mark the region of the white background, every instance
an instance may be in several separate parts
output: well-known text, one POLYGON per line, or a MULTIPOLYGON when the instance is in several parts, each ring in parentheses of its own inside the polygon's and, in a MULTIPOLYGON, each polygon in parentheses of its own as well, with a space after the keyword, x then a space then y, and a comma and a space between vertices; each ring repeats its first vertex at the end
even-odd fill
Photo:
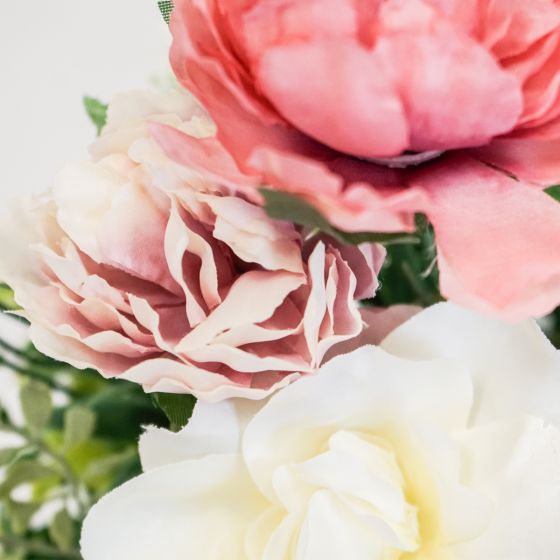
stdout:
POLYGON ((6 198, 22 192, 37 192, 47 188, 57 170, 67 161, 86 157, 86 150, 96 131, 83 111, 82 98, 86 94, 108 101, 115 93, 149 85, 152 79, 163 76, 168 72, 167 53, 170 39, 167 27, 159 13, 156 0, 0 0, 0 212, 6 198))
MULTIPOLYGON (((6 199, 22 193, 38 192, 48 188, 56 172, 65 162, 87 157, 87 147, 96 134, 84 110, 81 100, 85 94, 107 101, 116 93, 140 87, 149 87, 152 79, 166 76, 169 71, 167 53, 170 40, 168 29, 159 12, 156 0, 0 0, 0 216, 4 210, 6 199)), ((0 400, 10 411, 16 421, 20 416, 17 394, 19 389, 14 377, 4 369, 0 367, 0 400)), ((11 319, 0 317, 0 335, 16 344, 25 338, 25 332, 11 319)), ((11 444, 0 433, 0 446, 11 444)))

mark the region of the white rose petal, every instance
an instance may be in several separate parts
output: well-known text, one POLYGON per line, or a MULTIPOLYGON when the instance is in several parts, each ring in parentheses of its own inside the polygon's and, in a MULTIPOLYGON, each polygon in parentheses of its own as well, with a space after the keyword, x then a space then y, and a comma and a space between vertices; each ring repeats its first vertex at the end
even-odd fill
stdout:
POLYGON ((198 406, 192 422, 180 435, 152 429, 142 438, 141 449, 148 472, 110 494, 92 509, 84 526, 82 545, 85 560, 129 559, 276 560, 555 560, 560 557, 560 414, 560 355, 532 322, 512 326, 481 317, 446 303, 421 312, 389 335, 380 348, 367 346, 331 360, 314 376, 304 378, 248 410, 241 410, 234 402, 198 406))

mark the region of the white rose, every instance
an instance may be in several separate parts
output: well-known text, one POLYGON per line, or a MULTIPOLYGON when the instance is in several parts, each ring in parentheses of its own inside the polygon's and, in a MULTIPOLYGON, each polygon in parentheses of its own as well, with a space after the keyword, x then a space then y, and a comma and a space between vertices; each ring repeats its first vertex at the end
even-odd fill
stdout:
POLYGON ((198 405, 191 424, 178 435, 151 428, 140 441, 145 473, 101 500, 91 511, 84 525, 82 544, 84 560, 246 560, 557 560, 560 556, 560 356, 533 322, 512 326, 466 312, 446 303, 422 312, 390 334, 380 348, 367 346, 329 361, 316 376, 305 378, 276 394, 264 405, 228 402, 217 405, 198 405), (262 406, 252 417, 250 407, 262 406))

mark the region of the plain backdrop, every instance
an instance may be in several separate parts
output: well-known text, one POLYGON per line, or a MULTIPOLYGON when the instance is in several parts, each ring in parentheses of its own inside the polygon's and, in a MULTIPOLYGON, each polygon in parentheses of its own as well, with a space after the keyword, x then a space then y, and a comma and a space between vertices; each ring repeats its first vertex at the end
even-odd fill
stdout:
POLYGON ((107 101, 117 92, 149 86, 154 79, 160 79, 168 74, 167 52, 170 41, 168 29, 161 17, 155 0, 0 0, 0 200, 24 192, 37 192, 47 188, 56 172, 66 161, 87 157, 87 147, 96 132, 85 114, 82 103, 83 95, 89 95, 107 101))
MULTIPOLYGON (((50 186, 52 178, 65 162, 87 157, 87 146, 95 136, 95 130, 84 111, 82 101, 84 94, 108 101, 115 93, 137 88, 149 87, 154 79, 165 79, 169 73, 167 52, 170 41, 168 29, 159 12, 156 0, 0 0, 0 216, 6 207, 5 200, 22 193, 42 191, 50 186)), ((0 401, 10 412, 15 421, 21 417, 17 395, 19 387, 14 375, 0 367, 0 401)), ((25 329, 8 317, 0 317, 0 336, 17 344, 25 338, 25 329)), ((0 447, 13 444, 0 432, 0 447)))

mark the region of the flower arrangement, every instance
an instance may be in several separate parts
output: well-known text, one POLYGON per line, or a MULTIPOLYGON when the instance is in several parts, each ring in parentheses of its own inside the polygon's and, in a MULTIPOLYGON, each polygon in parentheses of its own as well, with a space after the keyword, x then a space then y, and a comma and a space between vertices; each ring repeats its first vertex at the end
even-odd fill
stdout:
POLYGON ((0 556, 8 560, 69 559, 98 560, 362 560, 554 560, 560 556, 560 268, 559 145, 560 7, 555 0, 496 1, 422 0, 177 0, 157 3, 173 38, 169 59, 178 83, 173 88, 117 94, 109 104, 87 97, 84 105, 98 132, 86 161, 66 164, 43 194, 13 200, 0 218, 0 334, 0 556))

